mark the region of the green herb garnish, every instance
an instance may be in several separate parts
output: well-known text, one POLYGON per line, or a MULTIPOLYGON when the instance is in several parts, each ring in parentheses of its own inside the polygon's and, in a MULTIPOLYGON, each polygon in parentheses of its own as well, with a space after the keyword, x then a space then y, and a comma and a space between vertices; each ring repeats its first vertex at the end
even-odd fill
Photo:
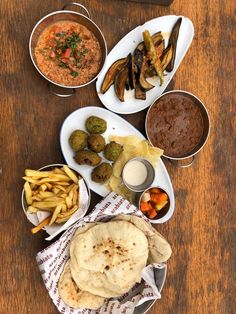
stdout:
POLYGON ((78 72, 74 71, 71 71, 70 73, 73 77, 77 77, 78 76, 78 72))
POLYGON ((65 34, 64 32, 60 32, 62 33, 58 33, 54 36, 61 38, 64 38, 65 34))
POLYGON ((61 60, 58 64, 58 66, 62 67, 63 68, 69 68, 68 64, 62 61, 61 60))

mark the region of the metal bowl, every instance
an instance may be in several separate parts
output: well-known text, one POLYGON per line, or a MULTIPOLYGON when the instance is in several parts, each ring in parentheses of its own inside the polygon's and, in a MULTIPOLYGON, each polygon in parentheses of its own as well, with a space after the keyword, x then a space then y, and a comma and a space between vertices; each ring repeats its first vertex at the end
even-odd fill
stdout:
MULTIPOLYGON (((21 198, 21 202, 23 210, 28 219, 32 224, 36 226, 38 223, 36 219, 35 221, 35 217, 34 214, 28 214, 27 212, 28 206, 26 202, 24 188, 22 191, 21 198)), ((88 211, 90 204, 91 198, 91 194, 89 186, 87 182, 81 174, 74 168, 68 165, 67 165, 70 169, 74 171, 76 174, 82 178, 85 184, 87 190, 88 196, 88 202, 86 206, 86 212, 88 211)), ((51 170, 56 167, 61 167, 65 164, 51 164, 44 166, 37 170, 51 170)), ((44 230, 46 229, 44 228, 43 228, 44 230)))
MULTIPOLYGON (((144 215, 149 219, 150 223, 155 224, 159 223, 159 220, 162 219, 167 216, 171 207, 173 207, 173 205, 170 197, 168 192, 162 187, 158 185, 154 185, 156 186, 151 186, 144 191, 143 192, 139 197, 138 203, 138 207, 141 212, 140 207, 141 200, 144 194, 144 193, 153 188, 157 188, 161 190, 167 194, 168 196, 168 202, 161 210, 157 211, 157 216, 153 219, 148 218, 148 216, 144 215)), ((167 222, 167 219, 166 220, 167 222)))
POLYGON ((151 105, 147 113, 145 123, 145 128, 147 136, 148 139, 153 146, 155 146, 152 142, 149 136, 148 127, 148 116, 151 114, 152 108, 159 100, 169 94, 179 95, 183 95, 187 97, 193 101, 194 103, 199 109, 201 113, 203 121, 203 133, 201 138, 197 145, 192 150, 177 157, 167 155, 164 150, 164 152, 163 156, 165 157, 171 162, 178 167, 186 167, 191 166, 193 162, 196 154, 198 154, 202 148, 203 148, 206 143, 209 136, 210 128, 210 120, 208 112, 202 101, 196 96, 189 92, 181 90, 174 90, 165 93, 158 97, 151 105))
POLYGON ((29 51, 31 59, 35 67, 40 74, 47 80, 51 83, 60 87, 74 89, 80 88, 89 84, 95 80, 102 69, 104 65, 106 59, 107 53, 107 47, 106 42, 104 36, 99 28, 90 18, 88 11, 85 7, 80 4, 72 2, 64 6, 62 10, 53 12, 49 14, 44 17, 39 21, 37 23, 33 29, 30 37, 29 44, 29 51), (96 76, 89 81, 81 85, 77 86, 69 86, 63 85, 53 81, 46 76, 39 68, 36 61, 35 54, 35 48, 39 37, 43 30, 51 24, 63 20, 68 20, 76 22, 83 25, 87 28, 94 34, 98 41, 100 45, 102 53, 102 60, 100 68, 96 76), (87 13, 88 17, 80 13, 74 11, 68 10, 63 10, 69 5, 74 5, 78 6, 83 9, 87 13))
POLYGON ((155 176, 155 170, 151 163, 147 160, 143 158, 139 157, 134 157, 136 158, 129 159, 125 164, 122 171, 122 179, 127 188, 135 192, 141 192, 145 190, 149 187, 150 187, 154 180, 155 176), (141 183, 143 184, 137 185, 135 186, 130 184, 127 182, 126 181, 124 177, 124 173, 125 169, 130 162, 135 161, 135 160, 139 161, 144 164, 147 170, 147 176, 144 182, 141 183))

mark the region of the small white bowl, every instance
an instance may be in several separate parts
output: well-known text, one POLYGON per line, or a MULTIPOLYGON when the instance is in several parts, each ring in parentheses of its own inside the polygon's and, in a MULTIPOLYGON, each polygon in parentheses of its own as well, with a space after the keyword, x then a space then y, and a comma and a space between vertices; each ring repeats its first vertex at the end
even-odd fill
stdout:
POLYGON ((135 192, 141 192, 145 190, 150 187, 154 180, 155 176, 155 170, 151 163, 147 160, 143 158, 139 157, 135 157, 133 158, 128 160, 125 164, 122 171, 122 179, 127 188, 135 192), (124 173, 125 169, 130 162, 132 162, 133 161, 138 161, 144 164, 147 170, 147 176, 145 180, 145 181, 138 185, 132 185, 127 182, 124 177, 124 173))

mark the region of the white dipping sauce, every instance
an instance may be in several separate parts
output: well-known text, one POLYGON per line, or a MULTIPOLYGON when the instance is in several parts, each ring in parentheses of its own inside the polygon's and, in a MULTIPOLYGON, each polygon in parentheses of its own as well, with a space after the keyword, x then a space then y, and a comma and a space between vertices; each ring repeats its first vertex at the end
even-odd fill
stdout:
POLYGON ((123 178, 125 182, 129 185, 134 186, 138 186, 144 183, 147 178, 148 172, 146 167, 144 163, 138 160, 132 160, 126 164, 123 170, 123 178))

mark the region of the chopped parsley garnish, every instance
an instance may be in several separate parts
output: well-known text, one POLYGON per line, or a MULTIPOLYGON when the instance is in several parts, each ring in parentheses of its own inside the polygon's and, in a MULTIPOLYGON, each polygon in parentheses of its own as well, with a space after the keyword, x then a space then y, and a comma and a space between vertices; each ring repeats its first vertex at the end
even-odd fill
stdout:
POLYGON ((72 35, 66 38, 65 41, 64 47, 65 49, 67 48, 71 48, 72 50, 72 52, 74 52, 77 46, 77 45, 81 40, 79 35, 75 33, 72 33, 72 35))
POLYGON ((86 48, 82 47, 78 48, 78 45, 82 40, 78 34, 74 32, 69 32, 69 33, 61 31, 62 32, 57 32, 54 37, 54 42, 50 48, 54 54, 55 55, 49 56, 52 59, 54 59, 59 67, 69 69, 70 71, 70 75, 74 77, 78 77, 78 72, 73 69, 80 68, 81 66, 80 64, 83 59, 85 55, 89 50, 86 48))
POLYGON ((62 61, 61 60, 58 64, 60 67, 65 68, 69 68, 68 64, 62 61))
POLYGON ((73 77, 77 77, 78 76, 78 72, 74 71, 71 71, 70 73, 73 77))
POLYGON ((65 37, 65 33, 63 32, 59 33, 58 32, 55 36, 60 38, 64 38, 65 37))

